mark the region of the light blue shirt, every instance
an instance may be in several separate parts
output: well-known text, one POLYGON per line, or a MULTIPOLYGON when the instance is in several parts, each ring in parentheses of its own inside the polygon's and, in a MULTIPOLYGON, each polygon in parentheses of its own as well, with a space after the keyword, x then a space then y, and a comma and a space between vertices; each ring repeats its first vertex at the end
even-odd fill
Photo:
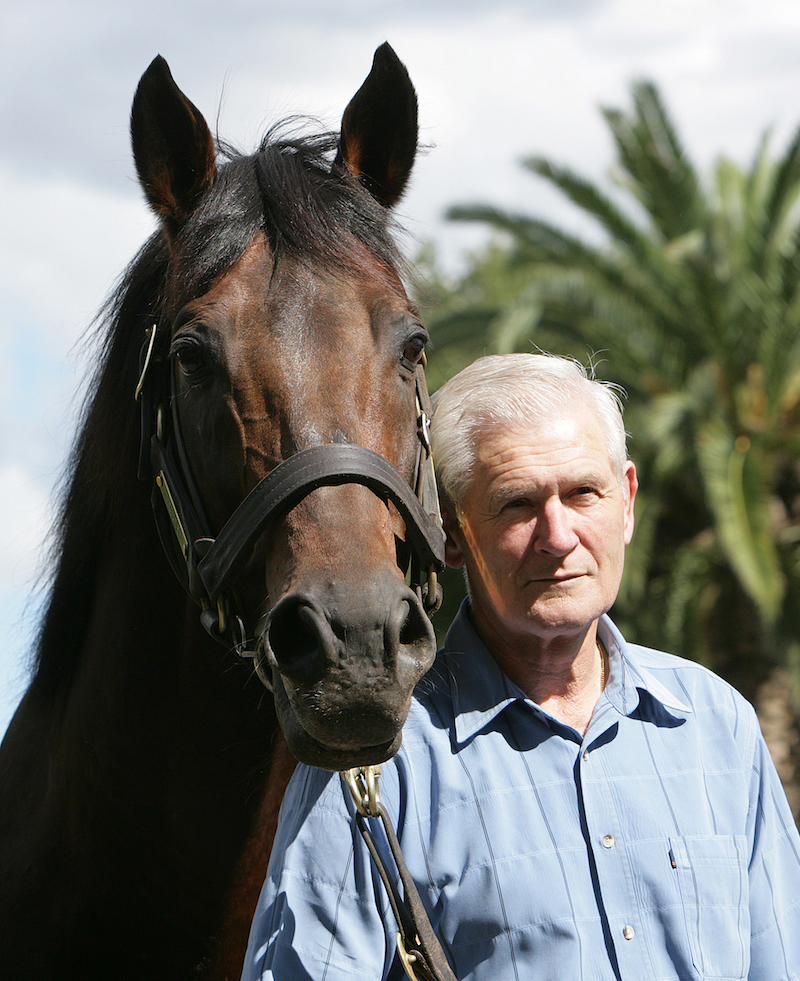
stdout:
MULTIPOLYGON (((688 981, 692 979, 800 980, 800 838, 751 706, 732 688, 698 664, 627 643, 606 616, 599 631, 610 656, 610 676, 585 736, 547 715, 506 678, 475 633, 462 606, 432 671, 419 684, 398 755, 382 768, 381 797, 396 824, 402 850, 459 981, 688 981)), ((373 981, 405 978, 395 954, 396 927, 384 892, 354 825, 352 803, 338 775, 300 766, 284 800, 275 848, 252 928, 243 978, 285 981, 373 981)))

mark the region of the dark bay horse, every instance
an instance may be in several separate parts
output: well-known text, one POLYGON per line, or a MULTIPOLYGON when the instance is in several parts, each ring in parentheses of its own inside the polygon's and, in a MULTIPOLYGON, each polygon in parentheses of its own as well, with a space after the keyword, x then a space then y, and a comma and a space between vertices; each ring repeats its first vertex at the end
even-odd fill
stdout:
POLYGON ((102 353, 73 455, 58 526, 57 559, 32 680, 0 748, 0 976, 6 981, 170 981, 237 978, 251 913, 264 875, 275 811, 292 765, 277 723, 295 757, 333 770, 380 761, 396 751, 414 685, 433 660, 435 641, 428 617, 434 570, 441 557, 441 533, 412 491, 427 453, 422 368, 427 334, 405 292, 388 214, 406 186, 417 148, 416 96, 405 69, 388 45, 380 47, 368 78, 344 112, 340 136, 292 137, 273 133, 251 157, 217 146, 202 115, 176 86, 164 60, 157 57, 139 83, 130 120, 139 182, 161 225, 132 263, 103 314, 102 353))

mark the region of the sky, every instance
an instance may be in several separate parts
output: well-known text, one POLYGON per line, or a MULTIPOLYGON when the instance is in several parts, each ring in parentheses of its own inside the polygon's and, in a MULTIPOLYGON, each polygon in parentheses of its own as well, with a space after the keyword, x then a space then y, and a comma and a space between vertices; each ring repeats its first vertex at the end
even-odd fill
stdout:
POLYGON ((374 49, 387 39, 405 63, 418 93, 422 144, 410 189, 399 208, 409 253, 432 241, 446 266, 456 271, 485 238, 480 228, 448 224, 442 216, 451 204, 491 203, 548 218, 587 235, 577 215, 540 181, 521 169, 520 160, 528 154, 544 154, 595 180, 606 180, 613 154, 599 107, 628 107, 631 82, 644 78, 656 82, 693 160, 706 174, 719 153, 746 165, 767 130, 778 154, 800 125, 800 4, 795 0, 311 0, 196 0, 69 0, 0 1, 0 338, 0 662, 0 734, 24 690, 47 573, 47 543, 56 490, 69 452, 90 363, 81 340, 124 266, 156 226, 139 192, 129 148, 128 121, 131 100, 139 78, 157 53, 165 57, 178 84, 222 137, 243 149, 252 149, 272 122, 297 112, 315 117, 324 129, 337 127, 344 107, 368 73, 374 49))

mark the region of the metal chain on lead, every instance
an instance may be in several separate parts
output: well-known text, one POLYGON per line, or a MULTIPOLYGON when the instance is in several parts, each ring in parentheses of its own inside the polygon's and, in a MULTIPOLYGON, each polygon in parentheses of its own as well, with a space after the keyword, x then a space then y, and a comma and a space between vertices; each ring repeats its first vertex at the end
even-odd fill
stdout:
POLYGON ((379 817, 378 805, 380 804, 379 779, 381 771, 381 765, 368 765, 370 766, 352 768, 341 773, 342 778, 349 788, 358 812, 364 817, 379 817))

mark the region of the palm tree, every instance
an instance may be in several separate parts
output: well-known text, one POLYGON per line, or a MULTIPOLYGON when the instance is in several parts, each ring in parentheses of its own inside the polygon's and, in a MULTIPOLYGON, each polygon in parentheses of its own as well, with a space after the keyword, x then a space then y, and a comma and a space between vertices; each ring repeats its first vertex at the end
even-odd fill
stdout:
POLYGON ((629 392, 628 425, 642 481, 637 527, 615 616, 633 639, 701 660, 728 679, 756 704, 796 814, 800 805, 800 413, 800 131, 779 160, 773 160, 765 137, 748 170, 720 158, 706 189, 687 156, 654 85, 635 84, 632 111, 603 110, 617 153, 614 194, 545 158, 532 156, 523 166, 559 189, 602 233, 599 246, 532 217, 483 206, 453 208, 452 219, 487 223, 496 233, 495 242, 450 293, 438 284, 442 310, 429 317, 439 344, 432 365, 444 375, 482 351, 540 348, 585 358, 587 352, 608 352, 597 374, 606 370, 629 392))

